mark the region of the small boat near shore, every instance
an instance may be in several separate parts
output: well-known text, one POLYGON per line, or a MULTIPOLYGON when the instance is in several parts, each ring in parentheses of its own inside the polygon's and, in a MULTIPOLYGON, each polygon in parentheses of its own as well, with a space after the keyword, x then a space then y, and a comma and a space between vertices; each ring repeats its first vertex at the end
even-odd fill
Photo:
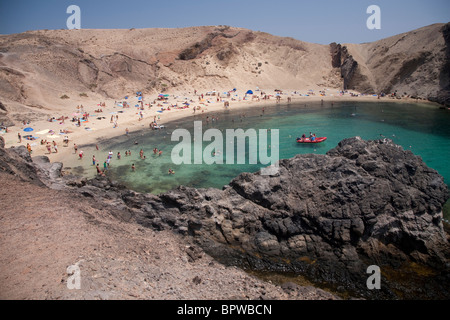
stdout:
POLYGON ((325 141, 326 139, 327 141, 327 137, 318 137, 313 141, 309 138, 297 138, 297 143, 304 143, 308 144, 313 143, 320 143, 325 141))

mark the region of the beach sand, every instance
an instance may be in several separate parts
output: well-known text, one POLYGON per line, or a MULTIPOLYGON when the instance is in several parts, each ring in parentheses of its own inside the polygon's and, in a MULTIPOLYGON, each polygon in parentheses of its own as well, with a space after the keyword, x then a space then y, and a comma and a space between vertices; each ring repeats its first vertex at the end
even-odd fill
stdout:
MULTIPOLYGON (((166 103, 157 100, 158 94, 144 95, 144 111, 137 107, 138 97, 134 94, 123 100, 130 106, 126 108, 116 105, 123 101, 105 100, 101 102, 107 106, 101 107, 99 101, 83 101, 83 111, 89 114, 88 122, 81 122, 81 126, 71 121, 75 114, 81 113, 76 101, 71 109, 56 107, 49 112, 54 118, 69 117, 64 122, 55 120, 50 122, 38 112, 42 119, 32 121, 28 124, 17 124, 13 127, 8 127, 8 133, 3 134, 6 148, 30 144, 32 149, 32 156, 48 156, 51 162, 61 162, 65 164, 79 157, 74 151, 74 144, 78 145, 78 152, 82 151, 83 146, 98 144, 100 149, 102 140, 125 135, 127 128, 130 133, 142 130, 150 130, 150 124, 156 118, 158 125, 164 125, 172 121, 192 116, 194 115, 194 107, 201 107, 195 114, 206 114, 225 110, 224 101, 229 101, 229 110, 236 110, 247 108, 270 108, 277 105, 276 94, 273 90, 262 89, 254 92, 254 96, 260 97, 259 101, 250 95, 244 100, 246 90, 238 90, 229 98, 225 97, 225 90, 212 90, 220 93, 219 102, 217 102, 217 96, 206 96, 207 92, 188 93, 182 92, 170 92, 166 103), (58 150, 57 154, 53 149, 49 155, 46 145, 41 145, 40 140, 45 140, 53 145, 53 141, 57 143, 58 150), (185 100, 191 105, 187 108, 181 109, 172 108, 159 114, 161 107, 166 108, 172 105, 183 106, 185 100), (18 133, 23 136, 31 134, 38 139, 31 141, 24 139, 19 144, 18 133), (271 96, 268 100, 262 100, 261 91, 271 96), (69 142, 67 146, 63 146, 64 136, 69 136, 69 142), (29 127, 33 128, 33 132, 24 132, 24 129, 29 127), (60 130, 68 130, 72 133, 60 134, 60 130), (117 128, 111 120, 111 115, 117 123, 117 128), (201 103, 198 98, 203 94, 204 99, 201 103), (94 112, 102 108, 102 113, 94 112), (50 129, 55 134, 49 134, 50 129), (99 117, 105 118, 98 121, 99 117), (156 101, 156 104, 150 104, 156 101)), ((311 103, 323 101, 326 106, 334 102, 351 101, 363 101, 416 102, 416 100, 402 98, 401 100, 384 97, 379 99, 375 96, 360 95, 351 97, 350 92, 340 96, 338 88, 314 89, 314 95, 305 96, 310 89, 301 90, 294 94, 294 90, 283 90, 279 103, 284 104, 288 103, 295 104, 311 103), (321 90, 325 92, 324 96, 318 94, 321 90), (288 102, 288 97, 292 99, 288 102)))

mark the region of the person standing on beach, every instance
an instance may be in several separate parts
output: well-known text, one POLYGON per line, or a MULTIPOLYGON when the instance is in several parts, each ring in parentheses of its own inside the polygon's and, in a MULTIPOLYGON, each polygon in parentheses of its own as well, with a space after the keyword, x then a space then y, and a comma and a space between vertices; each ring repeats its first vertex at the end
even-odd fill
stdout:
POLYGON ((22 138, 20 133, 18 133, 19 144, 20 143, 22 142, 22 138))
POLYGON ((129 132, 129 129, 127 127, 125 131, 127 136, 128 136, 129 132))
POLYGON ((93 165, 95 166, 96 165, 96 161, 95 154, 92 159, 93 165))
POLYGON ((102 174, 102 172, 99 167, 99 166, 98 162, 96 166, 97 174, 100 175, 102 174))
POLYGON ((51 154, 51 145, 47 142, 46 148, 47 148, 49 154, 51 154))
POLYGON ((134 165, 133 163, 131 168, 134 173, 135 171, 135 163, 134 165))
POLYGON ((78 147, 74 142, 74 152, 76 155, 78 148, 78 147))
POLYGON ((30 155, 31 155, 32 151, 31 146, 28 142, 27 145, 27 149, 30 155))

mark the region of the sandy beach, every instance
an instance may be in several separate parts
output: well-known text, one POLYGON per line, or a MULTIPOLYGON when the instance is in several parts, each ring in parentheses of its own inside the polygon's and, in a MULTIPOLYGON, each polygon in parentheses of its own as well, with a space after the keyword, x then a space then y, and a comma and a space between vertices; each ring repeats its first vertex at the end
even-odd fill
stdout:
POLYGON ((208 114, 222 111, 228 108, 232 110, 238 110, 246 108, 270 108, 279 104, 295 104, 323 102, 326 106, 334 102, 351 101, 363 101, 416 102, 416 100, 403 98, 399 100, 385 97, 379 99, 375 96, 356 93, 352 96, 350 92, 341 95, 338 89, 328 88, 321 90, 307 91, 283 90, 278 103, 275 91, 262 89, 251 95, 245 95, 246 90, 238 90, 227 97, 225 90, 214 90, 194 93, 176 92, 169 92, 166 100, 158 100, 159 94, 144 95, 142 105, 138 96, 134 94, 121 101, 109 100, 98 102, 92 100, 83 102, 83 104, 74 102, 71 109, 54 108, 52 118, 61 119, 62 116, 67 117, 64 121, 58 120, 49 121, 47 117, 25 124, 21 124, 8 128, 8 133, 3 134, 7 147, 26 146, 30 144, 33 156, 45 155, 53 162, 67 162, 67 160, 79 156, 74 153, 74 143, 78 146, 79 153, 85 145, 99 144, 103 139, 109 139, 126 134, 126 128, 130 133, 141 130, 150 130, 150 123, 156 120, 158 125, 164 125, 172 121, 200 114, 208 114), (19 142, 18 133, 22 136, 32 135, 36 139, 31 141, 24 138, 19 142), (83 114, 89 114, 88 121, 76 122, 71 119, 83 118, 83 114), (52 147, 52 152, 48 153, 47 144, 41 144, 41 140, 47 141, 52 147), (63 142, 65 136, 69 137, 69 143, 65 146, 63 142), (262 99, 261 91, 268 96, 268 99, 262 99), (24 128, 32 128, 33 132, 24 132, 24 128), (53 147, 54 141, 57 146, 57 153, 53 147), (123 107, 122 102, 127 102, 128 107, 123 107), (224 102, 229 102, 229 106, 225 107, 224 102), (189 106, 184 106, 185 102, 189 103, 189 106), (323 96, 319 91, 326 92, 323 96), (69 133, 62 133, 65 129, 69 133), (98 109, 104 111, 99 113, 98 109), (165 109, 161 114, 161 109, 165 109), (81 113, 81 104, 83 108, 81 113))

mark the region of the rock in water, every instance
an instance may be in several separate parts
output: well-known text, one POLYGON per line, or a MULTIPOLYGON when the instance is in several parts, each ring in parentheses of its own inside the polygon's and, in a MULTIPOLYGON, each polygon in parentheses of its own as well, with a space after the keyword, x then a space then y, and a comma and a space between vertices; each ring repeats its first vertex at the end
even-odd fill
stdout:
MULTIPOLYGON (((427 167, 421 158, 388 140, 365 141, 357 137, 344 140, 325 155, 300 155, 288 160, 281 160, 279 173, 273 176, 263 176, 258 173, 243 173, 222 190, 212 189, 197 189, 181 187, 157 197, 141 195, 139 200, 132 200, 145 204, 144 214, 138 214, 137 221, 148 226, 177 230, 190 236, 208 253, 223 262, 253 269, 300 272, 315 280, 343 286, 348 290, 367 296, 395 297, 391 290, 400 287, 414 295, 414 289, 407 289, 391 277, 382 279, 382 290, 369 291, 366 286, 368 265, 379 265, 386 274, 390 270, 418 264, 447 273, 446 260, 449 255, 449 248, 442 222, 442 208, 448 197, 448 191, 442 177, 434 170, 427 167)), ((411 282, 418 272, 414 269, 411 275, 411 282)), ((447 291, 442 296, 450 296, 447 291)))

